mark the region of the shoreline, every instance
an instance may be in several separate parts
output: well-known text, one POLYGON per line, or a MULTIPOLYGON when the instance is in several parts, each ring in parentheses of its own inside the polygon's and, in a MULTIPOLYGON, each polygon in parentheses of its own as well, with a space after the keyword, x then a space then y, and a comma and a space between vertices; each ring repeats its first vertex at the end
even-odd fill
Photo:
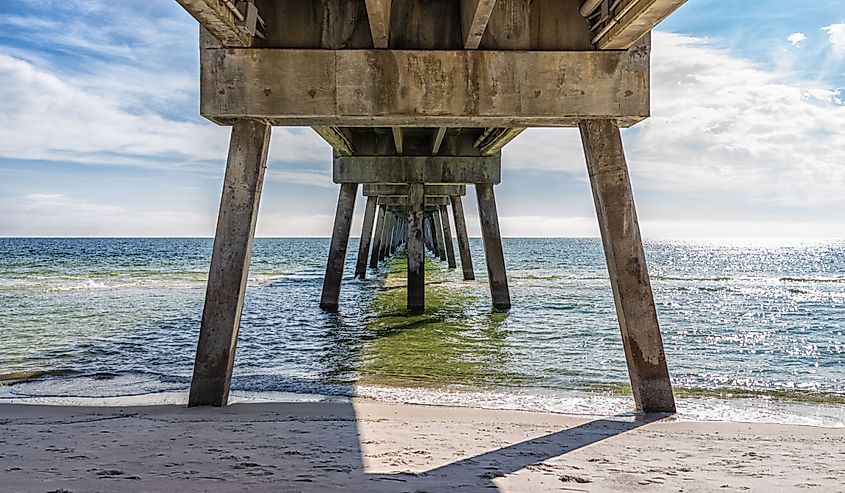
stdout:
POLYGON ((0 404, 0 480, 13 491, 48 490, 55 487, 75 491, 242 491, 461 491, 540 492, 573 489, 577 491, 711 491, 719 488, 776 491, 804 490, 841 491, 845 468, 845 430, 791 425, 701 422, 622 416, 589 417, 544 413, 382 403, 352 398, 350 402, 309 402, 281 403, 237 402, 225 408, 186 408, 180 405, 89 407, 0 404))
MULTIPOLYGON (((573 391, 561 392, 539 406, 528 407, 524 396, 465 389, 459 391, 446 389, 381 386, 362 386, 347 394, 330 394, 278 391, 232 391, 228 404, 346 403, 354 401, 388 405, 422 406, 491 411, 536 413, 584 418, 613 414, 620 416, 636 416, 630 396, 573 391)), ((677 397, 678 411, 672 418, 678 422, 705 423, 764 424, 809 427, 834 430, 845 429, 845 407, 828 403, 786 401, 756 397, 722 398, 721 397, 677 397)), ((110 408, 132 406, 187 405, 188 392, 180 390, 117 396, 93 397, 67 396, 0 396, 0 405, 29 405, 33 406, 110 408)), ((529 398, 541 397, 529 394, 529 398)))

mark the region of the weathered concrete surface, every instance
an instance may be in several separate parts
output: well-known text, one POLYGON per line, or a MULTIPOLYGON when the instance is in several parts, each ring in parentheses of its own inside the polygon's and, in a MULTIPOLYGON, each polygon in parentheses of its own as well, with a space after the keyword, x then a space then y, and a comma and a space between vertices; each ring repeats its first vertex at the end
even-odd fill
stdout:
POLYGON ((263 118, 275 125, 326 125, 400 127, 525 127, 574 126, 583 119, 612 118, 624 125, 631 125, 649 117, 650 46, 643 44, 626 51, 483 51, 232 49, 203 49, 201 56, 201 114, 223 125, 238 118, 263 118))
POLYGON ((497 183, 501 182, 501 154, 488 157, 393 157, 335 156, 333 162, 333 182, 338 183, 393 184, 423 183, 434 184, 497 183))
POLYGON ((454 249, 453 238, 449 219, 448 206, 446 205, 440 205, 440 215, 442 223, 444 236, 446 254, 447 256, 447 264, 450 269, 456 268, 456 259, 454 249))
POLYGON ((461 261, 464 280, 475 280, 474 270, 467 232, 465 216, 462 203, 462 198, 459 196, 452 196, 451 199, 453 215, 455 223, 456 235, 461 261))
POLYGON ((351 225, 358 185, 345 183, 341 185, 336 212, 329 254, 320 305, 321 309, 328 311, 336 311, 338 307, 338 302, 351 225))
POLYGON ((424 201, 424 192, 425 188, 422 183, 414 183, 409 186, 409 208, 407 216, 407 243, 406 247, 407 255, 407 308, 409 313, 422 313, 425 308, 425 263, 423 229, 424 201))
MULTIPOLYGON (((363 195, 368 197, 371 196, 407 196, 409 185, 385 184, 363 184, 363 195)), ((464 196, 466 193, 466 185, 425 185, 425 197, 446 197, 454 195, 464 196)))
POLYGON ((618 127, 611 121, 583 122, 580 129, 612 287, 635 401, 637 409, 646 412, 675 412, 675 405, 644 252, 621 136, 618 127))
POLYGON ((377 197, 370 196, 367 199, 363 221, 356 266, 355 277, 362 279, 366 278, 366 273, 369 250, 372 237, 372 233, 375 215, 377 197))
POLYGON ((491 295, 494 308, 498 310, 507 310, 511 308, 511 304, 500 230, 498 220, 497 208, 492 184, 476 184, 476 193, 487 267, 491 295))
POLYGON ((385 225, 385 206, 378 206, 376 225, 373 237, 372 251, 370 261, 369 268, 376 268, 380 259, 380 255, 385 225))
POLYGON ((271 130, 266 123, 254 121, 240 121, 233 126, 209 274, 188 406, 224 406, 227 402, 239 327, 261 193, 263 184, 271 130))
MULTIPOLYGON (((411 203, 410 195, 406 196, 380 196, 377 200, 378 205, 381 205, 393 207, 408 207, 411 203)), ((440 197, 430 197, 426 196, 424 200, 424 207, 433 210, 442 205, 448 204, 450 199, 444 196, 440 197)))

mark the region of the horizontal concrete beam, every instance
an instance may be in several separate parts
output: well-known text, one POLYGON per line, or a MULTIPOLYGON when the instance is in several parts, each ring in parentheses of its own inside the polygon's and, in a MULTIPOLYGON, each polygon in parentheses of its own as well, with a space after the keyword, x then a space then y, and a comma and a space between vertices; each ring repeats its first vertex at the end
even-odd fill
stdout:
POLYGON ((250 49, 203 49, 201 56, 201 113, 217 123, 228 124, 242 118, 264 119, 274 125, 412 127, 544 127, 577 126, 578 121, 594 119, 615 119, 620 126, 629 126, 648 117, 650 109, 650 43, 644 42, 627 51, 466 51, 352 50, 250 49))
MULTIPOLYGON (((402 207, 406 207, 410 205, 408 201, 408 197, 390 196, 378 198, 378 205, 402 207)), ((425 197, 425 207, 438 207, 442 205, 448 205, 451 200, 447 197, 425 197)))
POLYGON ((458 184, 489 183, 498 184, 501 180, 501 153, 488 157, 445 157, 441 156, 421 157, 407 157, 335 156, 333 163, 333 182, 338 183, 395 184, 423 183, 428 184, 458 184))
MULTIPOLYGON (((409 185, 373 184, 365 184, 363 187, 363 196, 408 196, 409 185)), ((424 193, 426 197, 436 196, 440 197, 461 196, 466 196, 466 185, 426 185, 424 193)))

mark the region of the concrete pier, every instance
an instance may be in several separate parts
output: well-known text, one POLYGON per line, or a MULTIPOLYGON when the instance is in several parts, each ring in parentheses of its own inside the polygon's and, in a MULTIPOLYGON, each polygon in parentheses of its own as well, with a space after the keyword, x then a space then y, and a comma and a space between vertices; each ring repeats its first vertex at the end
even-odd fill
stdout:
POLYGON ((456 268, 456 261, 451 227, 449 219, 448 206, 446 205, 440 205, 440 216, 442 221, 445 244, 445 248, 447 256, 448 267, 452 269, 456 268))
POLYGON ((614 122, 607 120, 584 122, 580 125, 581 135, 612 287, 636 408, 641 411, 675 413, 675 404, 652 292, 627 166, 619 130, 614 122))
POLYGON ((341 184, 334 224, 320 304, 321 309, 328 311, 337 311, 341 284, 355 202, 358 186, 357 184, 341 184))
POLYGON ((407 219, 408 227, 406 252, 407 256, 407 309, 409 313, 422 313, 425 308, 425 263, 423 229, 424 209, 424 185, 420 183, 413 183, 409 185, 408 200, 408 210, 407 219))
POLYGON ((447 208, 451 202, 464 280, 472 280, 474 274, 461 195, 454 187, 475 184, 493 308, 506 311, 511 304, 494 190, 501 181, 502 149, 528 127, 580 127, 637 409, 672 412, 674 403, 619 132, 650 117, 651 69, 651 30, 686 0, 463 1, 339 1, 264 0, 237 2, 214 0, 175 0, 200 23, 200 114, 215 123, 234 126, 191 391, 191 405, 225 405, 247 273, 270 125, 309 126, 332 147, 332 180, 341 186, 320 305, 326 310, 337 310, 356 189, 363 184, 368 200, 355 270, 356 277, 364 278, 368 251, 370 267, 404 247, 408 254, 408 308, 412 313, 424 310, 424 248, 456 267, 447 208))
POLYGON ((510 296, 501 237, 499 227, 497 209, 492 184, 479 182, 476 186, 476 193, 487 267, 491 295, 494 308, 498 310, 507 310, 511 308, 510 296))
POLYGON ((356 278, 364 279, 366 275, 368 256, 372 235, 375 216, 377 197, 368 197, 365 209, 359 246, 355 275, 356 278))
POLYGON ((466 221, 461 197, 454 195, 450 197, 455 225, 457 242, 460 255, 464 280, 475 280, 473 263, 469 243, 466 225, 466 221))
POLYGON ((271 129, 266 123, 244 119, 233 125, 209 274, 188 406, 223 406, 227 402, 254 236, 268 153, 271 129))

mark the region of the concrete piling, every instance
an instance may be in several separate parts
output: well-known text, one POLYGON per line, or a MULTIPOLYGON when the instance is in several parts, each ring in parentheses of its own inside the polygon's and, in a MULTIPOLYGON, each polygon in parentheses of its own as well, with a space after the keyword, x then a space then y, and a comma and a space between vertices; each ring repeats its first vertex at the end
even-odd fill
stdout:
POLYGON ((385 259, 388 253, 389 247, 389 242, 391 238, 391 232, 394 219, 394 214, 388 210, 385 216, 385 226, 383 232, 380 250, 379 255, 379 262, 385 259))
POLYGON ((321 309, 328 311, 336 311, 338 307, 338 302, 351 225, 358 184, 341 184, 327 264, 320 305, 321 309))
POLYGON ((424 210, 424 185, 420 183, 414 183, 409 186, 407 219, 408 229, 406 250, 407 254, 407 309, 409 313, 422 313, 425 308, 425 263, 423 230, 424 210))
POLYGON ((615 121, 605 120, 580 123, 580 130, 614 297, 636 408, 641 411, 675 413, 675 404, 644 252, 620 131, 615 121))
POLYGON ((461 261, 464 280, 475 280, 474 270, 467 231, 466 222, 462 201, 462 197, 454 195, 450 197, 455 225, 457 242, 461 261))
POLYGON ((444 205, 440 206, 440 216, 442 221, 445 245, 445 248, 447 256, 448 267, 452 269, 456 268, 456 262, 451 227, 449 219, 448 206, 444 205))
POLYGON ((437 246, 437 254, 441 261, 446 261, 447 259, 443 226, 439 207, 432 211, 432 218, 435 231, 435 238, 437 246))
POLYGON ((511 308, 509 289, 505 266, 503 250, 493 186, 489 183, 478 183, 476 187, 476 193, 487 266, 490 289, 494 308, 498 310, 507 310, 511 308))
POLYGON ((215 238, 213 246, 211 263, 189 398, 189 406, 222 406, 227 403, 242 309, 268 152, 271 129, 266 123, 250 120, 239 120, 233 125, 215 238))
POLYGON ((360 240, 357 260, 355 274, 356 278, 364 279, 366 276, 366 272, 369 250, 372 236, 372 232, 376 208, 377 197, 368 197, 365 209, 360 240))
POLYGON ((376 224, 373 239, 372 250, 369 264, 370 268, 376 268, 378 265, 384 231, 385 225, 385 206, 378 206, 376 224))

